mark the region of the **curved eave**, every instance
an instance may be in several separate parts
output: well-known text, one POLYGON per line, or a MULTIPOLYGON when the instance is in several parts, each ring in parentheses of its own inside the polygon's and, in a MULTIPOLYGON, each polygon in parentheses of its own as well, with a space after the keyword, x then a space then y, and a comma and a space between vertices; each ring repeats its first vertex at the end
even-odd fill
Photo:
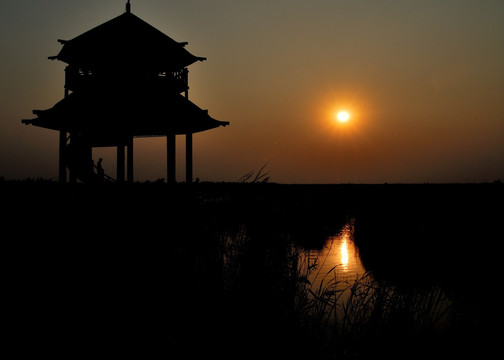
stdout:
POLYGON ((23 123, 54 130, 62 130, 72 132, 86 132, 92 134, 123 134, 131 136, 162 136, 170 133, 181 134, 201 132, 223 126, 228 126, 229 122, 216 120, 209 116, 207 111, 200 108, 179 94, 169 99, 162 99, 151 94, 142 97, 138 95, 129 98, 125 95, 111 98, 101 94, 79 94, 73 93, 48 110, 34 111, 38 118, 23 121, 23 123))
POLYGON ((65 45, 58 55, 49 57, 52 60, 58 60, 70 65, 83 69, 88 69, 93 70, 103 68, 141 68, 154 69, 160 71, 175 71, 189 66, 199 61, 205 61, 207 58, 195 56, 189 53, 185 54, 174 54, 174 51, 169 49, 143 49, 136 52, 131 52, 120 48, 114 49, 103 44, 98 44, 94 46, 89 47, 65 45))

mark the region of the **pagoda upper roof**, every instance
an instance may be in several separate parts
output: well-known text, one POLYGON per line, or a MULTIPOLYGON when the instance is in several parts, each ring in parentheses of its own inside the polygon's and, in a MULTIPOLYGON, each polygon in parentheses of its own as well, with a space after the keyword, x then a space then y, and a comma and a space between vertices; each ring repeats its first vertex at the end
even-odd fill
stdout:
POLYGON ((183 47, 188 43, 179 43, 133 14, 128 11, 68 41, 58 40, 64 45, 57 56, 50 57, 80 68, 94 70, 100 68, 145 68, 158 71, 175 71, 190 65, 197 61, 202 61, 206 58, 194 56, 183 47))

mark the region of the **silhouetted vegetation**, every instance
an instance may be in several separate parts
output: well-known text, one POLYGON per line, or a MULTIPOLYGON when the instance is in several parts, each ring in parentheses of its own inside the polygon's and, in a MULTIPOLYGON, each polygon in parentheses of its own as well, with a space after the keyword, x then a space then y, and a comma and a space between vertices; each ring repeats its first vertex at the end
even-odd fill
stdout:
POLYGON ((267 165, 267 163, 261 167, 257 172, 253 171, 251 171, 241 177, 238 181, 240 183, 245 183, 249 182, 254 183, 265 183, 269 182, 270 178, 268 175, 269 175, 270 171, 266 172, 264 172, 265 169, 267 165))
POLYGON ((4 180, 0 183, 6 236, 3 243, 7 259, 7 298, 12 320, 8 323, 17 342, 28 341, 40 350, 84 354, 138 354, 145 358, 156 352, 227 358, 250 356, 270 358, 350 359, 380 356, 414 358, 432 358, 465 354, 479 355, 493 344, 493 318, 501 310, 488 285, 495 284, 494 268, 482 270, 473 266, 492 266, 491 250, 482 250, 487 258, 474 260, 475 247, 469 249, 471 239, 491 248, 502 236, 502 209, 487 205, 502 200, 502 184, 460 185, 362 185, 314 186, 247 183, 239 184, 138 184, 62 185, 46 181, 13 182, 4 180), (344 294, 335 287, 337 280, 328 275, 322 287, 308 282, 308 268, 302 266, 300 254, 308 248, 320 247, 328 236, 335 234, 349 218, 355 219, 355 238, 369 273, 350 284, 344 294), (437 252, 454 253, 450 264, 437 263, 437 252), (426 264, 441 267, 441 279, 435 278, 426 264))

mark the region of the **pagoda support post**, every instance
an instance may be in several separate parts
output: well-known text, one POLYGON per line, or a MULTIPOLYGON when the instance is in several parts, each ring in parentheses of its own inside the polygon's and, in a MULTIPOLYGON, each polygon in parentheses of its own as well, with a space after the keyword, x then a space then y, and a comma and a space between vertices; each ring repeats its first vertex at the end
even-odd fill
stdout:
POLYGON ((133 157, 133 138, 132 136, 129 140, 127 147, 127 179, 128 183, 133 183, 133 162, 134 164, 133 157))
POLYGON ((118 183, 123 183, 125 180, 125 147, 124 145, 120 145, 118 146, 117 147, 117 176, 116 178, 118 183))
POLYGON ((193 175, 193 134, 189 132, 186 135, 186 183, 192 183, 193 175))
POLYGON ((170 185, 176 182, 176 135, 173 133, 167 135, 167 181, 170 185))
POLYGON ((66 184, 66 171, 67 149, 67 132, 63 130, 60 131, 59 146, 59 182, 64 184, 65 182, 66 184))
POLYGON ((84 172, 84 181, 93 181, 93 178, 95 167, 92 156, 92 148, 91 144, 86 141, 83 143, 82 154, 82 160, 84 165, 85 163, 84 172))

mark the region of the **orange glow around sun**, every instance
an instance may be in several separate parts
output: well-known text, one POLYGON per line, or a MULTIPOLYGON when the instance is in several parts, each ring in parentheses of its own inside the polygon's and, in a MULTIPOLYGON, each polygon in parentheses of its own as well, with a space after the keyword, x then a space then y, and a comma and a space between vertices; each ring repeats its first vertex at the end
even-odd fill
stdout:
POLYGON ((342 92, 340 93, 332 92, 325 95, 319 100, 317 108, 319 110, 317 118, 319 119, 320 128, 328 135, 332 136, 336 135, 343 138, 350 140, 361 134, 369 129, 369 119, 371 115, 372 106, 367 98, 362 95, 342 92))

